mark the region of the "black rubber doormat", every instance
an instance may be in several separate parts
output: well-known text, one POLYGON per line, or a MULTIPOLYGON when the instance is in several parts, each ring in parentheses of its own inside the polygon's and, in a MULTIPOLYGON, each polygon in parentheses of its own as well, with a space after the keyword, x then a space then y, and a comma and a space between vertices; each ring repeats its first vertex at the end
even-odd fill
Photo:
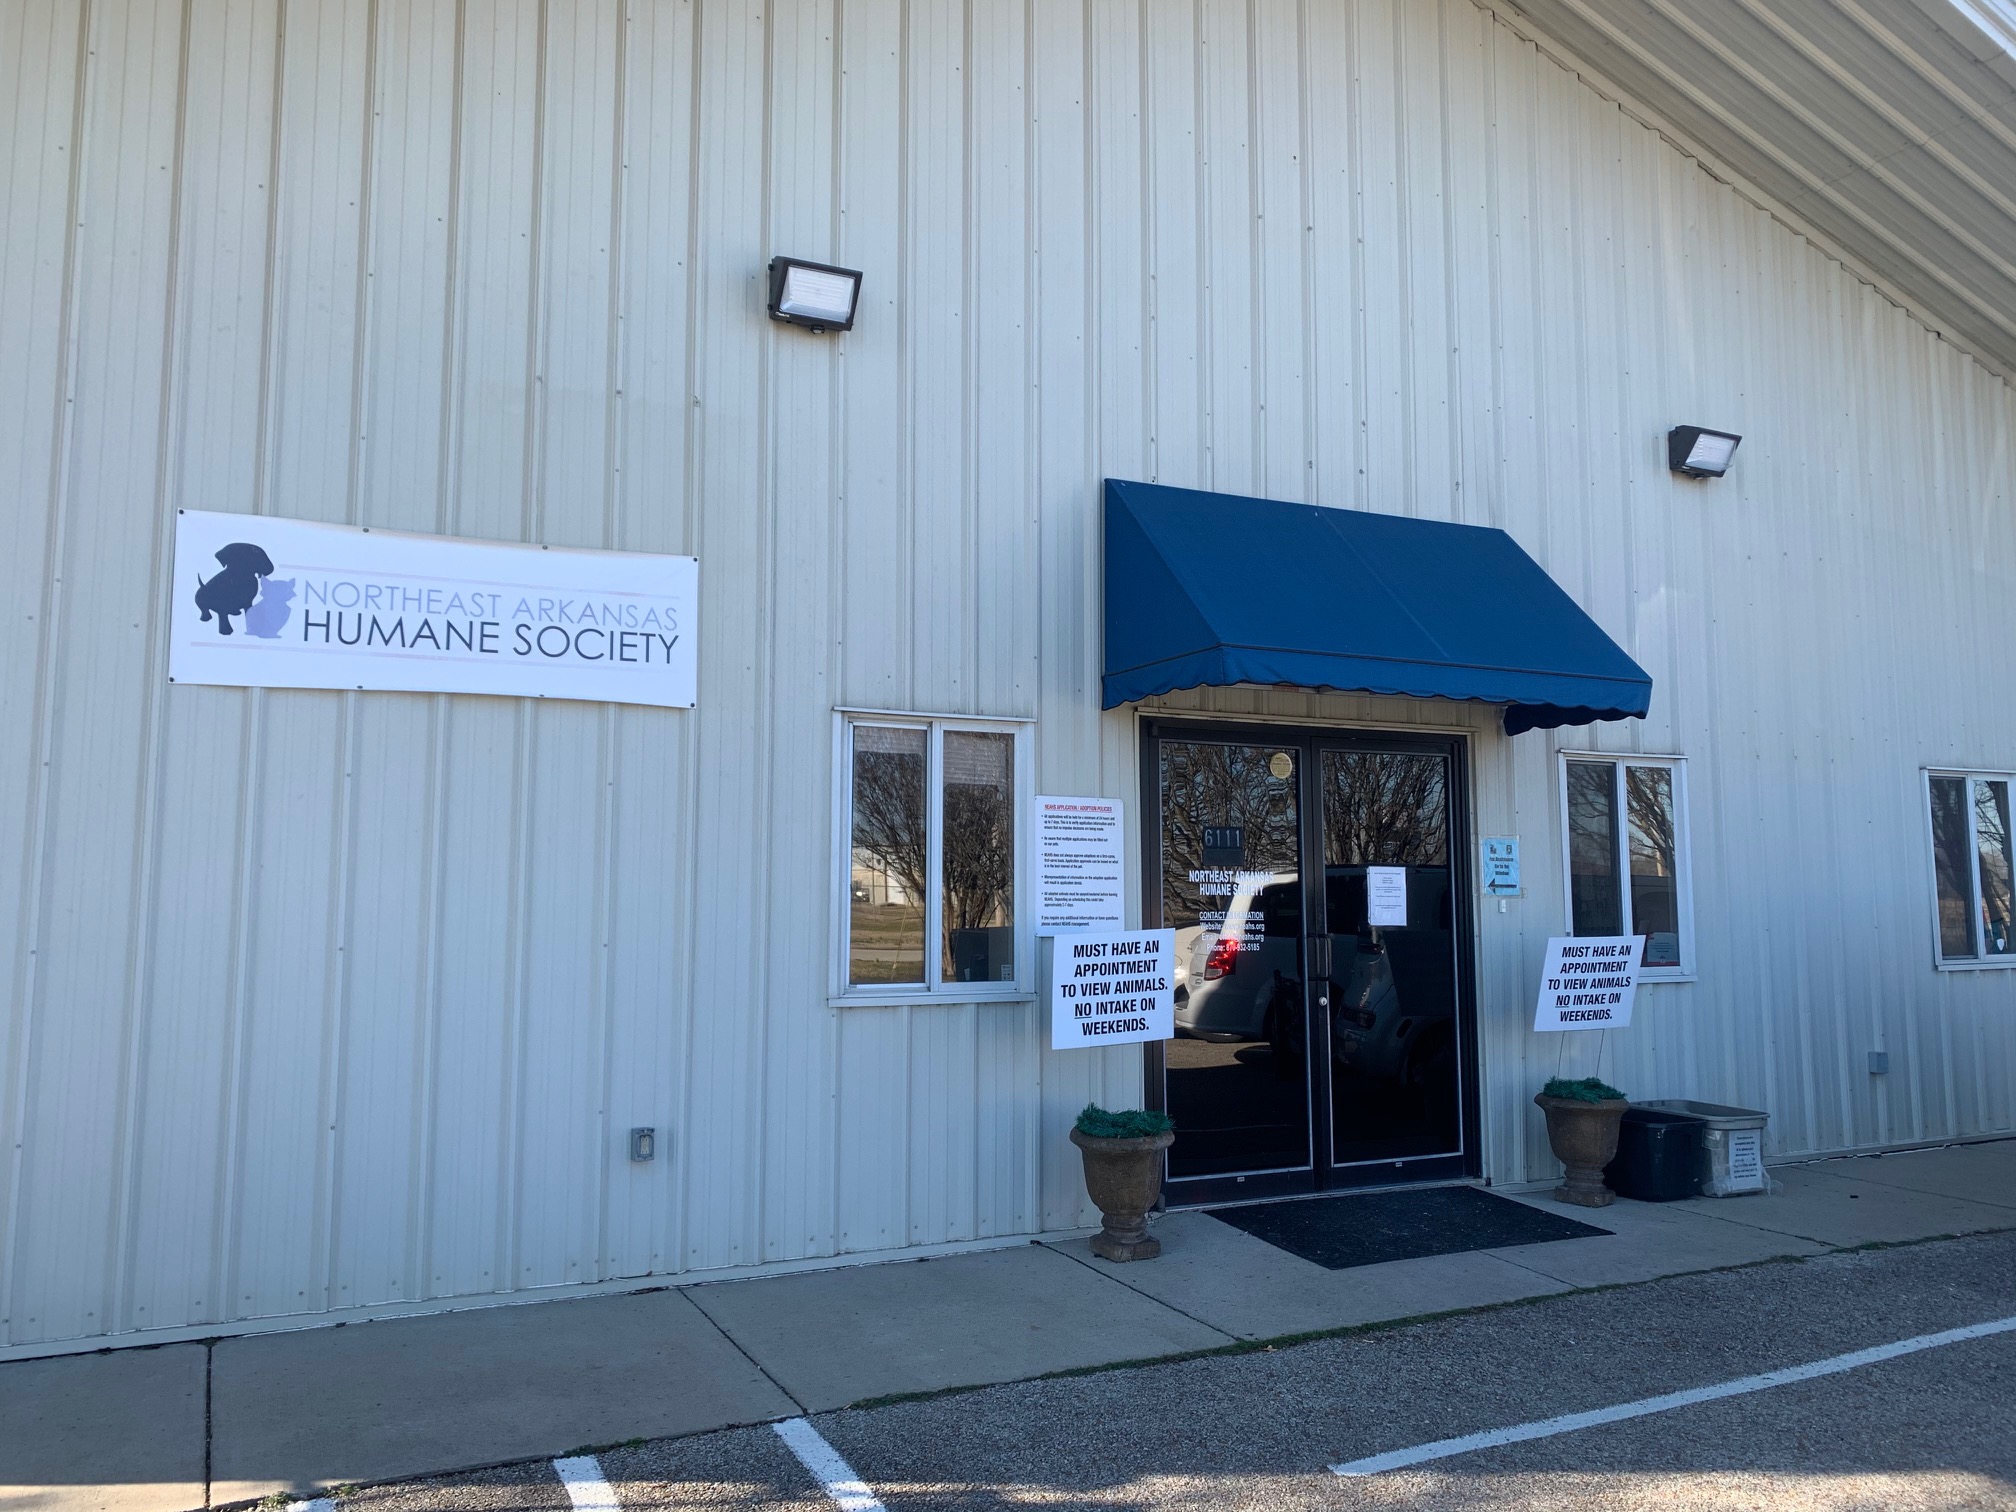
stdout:
POLYGON ((1607 1230, 1467 1186, 1381 1193, 1359 1193, 1210 1209, 1209 1215, 1313 1263, 1335 1270, 1389 1261, 1610 1234, 1607 1230))

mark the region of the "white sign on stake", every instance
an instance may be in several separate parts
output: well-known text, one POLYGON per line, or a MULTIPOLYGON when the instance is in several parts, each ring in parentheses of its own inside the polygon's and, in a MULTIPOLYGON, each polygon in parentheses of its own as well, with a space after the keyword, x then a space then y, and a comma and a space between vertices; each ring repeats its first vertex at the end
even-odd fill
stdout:
POLYGON ((444 538, 281 518, 178 510, 169 628, 169 675, 176 682, 253 687, 474 693, 684 707, 695 705, 697 562, 694 558, 444 538))
POLYGON ((1405 927, 1407 923, 1406 867, 1367 866, 1367 924, 1377 927, 1405 927))
POLYGON ((1047 934, 1124 926, 1124 812, 1122 800, 1092 797, 1037 796, 1036 803, 1037 888, 1035 933, 1047 934))
POLYGON ((1638 969, 1645 943, 1643 936, 1603 937, 1550 938, 1541 978, 1533 1030, 1540 1032, 1625 1027, 1630 1023, 1638 969))
POLYGON ((1052 1048, 1081 1048, 1169 1039, 1174 1037, 1173 998, 1174 931, 1168 930, 1060 935, 1055 939, 1051 967, 1052 1048))

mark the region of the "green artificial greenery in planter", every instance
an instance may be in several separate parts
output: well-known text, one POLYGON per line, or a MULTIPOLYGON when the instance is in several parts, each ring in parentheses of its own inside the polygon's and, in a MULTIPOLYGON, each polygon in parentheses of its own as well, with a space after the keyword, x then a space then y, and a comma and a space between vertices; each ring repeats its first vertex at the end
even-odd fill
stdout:
POLYGON ((1557 1201, 1591 1207, 1608 1206, 1616 1198, 1604 1182, 1604 1169, 1616 1156, 1622 1115, 1629 1105, 1624 1093, 1595 1077, 1578 1080, 1551 1079, 1534 1100, 1545 1112, 1550 1149, 1565 1168, 1565 1180, 1553 1193, 1557 1201))
POLYGON ((1146 1233, 1146 1218, 1160 1197, 1163 1175, 1163 1154, 1174 1139, 1174 1124, 1165 1113, 1149 1110, 1106 1110, 1090 1104, 1079 1115, 1069 1137, 1081 1150, 1088 1193, 1102 1214, 1104 1228, 1090 1240, 1095 1255, 1119 1263, 1152 1258, 1160 1252, 1160 1242, 1146 1233))
POLYGON ((1173 1133, 1174 1123, 1166 1113, 1154 1110, 1134 1110, 1110 1111, 1088 1104, 1074 1123, 1077 1130, 1091 1138, 1112 1139, 1152 1138, 1165 1133, 1173 1133))
POLYGON ((1624 1093, 1595 1077, 1578 1080, 1553 1078, 1543 1087, 1543 1096, 1587 1102, 1625 1099, 1624 1093))

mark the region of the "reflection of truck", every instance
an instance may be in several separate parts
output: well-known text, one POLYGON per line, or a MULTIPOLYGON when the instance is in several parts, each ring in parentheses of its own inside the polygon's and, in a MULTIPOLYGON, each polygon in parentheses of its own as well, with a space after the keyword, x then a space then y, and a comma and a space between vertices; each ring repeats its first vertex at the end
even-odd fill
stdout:
MULTIPOLYGON (((1325 902, 1331 942, 1330 1009, 1331 1060, 1339 1078, 1419 1090, 1454 1084, 1451 1068, 1456 1050, 1453 931, 1447 869, 1407 868, 1408 926, 1374 929, 1367 924, 1365 868, 1334 866, 1325 871, 1325 902)), ((1285 1073, 1303 1059, 1306 1023, 1301 976, 1301 883, 1295 875, 1277 872, 1241 884, 1219 926, 1177 931, 1176 1023, 1177 1035, 1220 1042, 1269 1041, 1275 1053, 1276 1069, 1285 1073)))
POLYGON ((1299 878, 1293 873, 1243 874, 1229 900, 1222 920, 1213 927, 1194 926, 1176 932, 1175 1022, 1178 1035, 1220 1042, 1263 1040, 1270 1037, 1269 1017, 1279 980, 1299 982, 1299 950, 1302 922, 1299 878))
POLYGON ((1351 927, 1354 932, 1332 934, 1330 990, 1331 1059, 1341 1081, 1351 1076, 1425 1094, 1454 1085, 1456 995, 1448 872, 1442 868, 1409 868, 1407 929, 1365 927, 1363 868, 1333 868, 1326 878, 1331 925, 1351 927))

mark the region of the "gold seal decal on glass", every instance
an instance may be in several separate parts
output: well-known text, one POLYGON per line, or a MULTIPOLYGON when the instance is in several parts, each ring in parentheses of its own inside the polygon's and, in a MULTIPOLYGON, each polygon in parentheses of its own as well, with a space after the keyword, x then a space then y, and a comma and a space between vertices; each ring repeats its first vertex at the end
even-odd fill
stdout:
POLYGON ((1269 759, 1268 766, 1271 774, 1275 779, 1285 780, 1290 777, 1293 771, 1293 760, 1287 752, 1276 752, 1269 759))

